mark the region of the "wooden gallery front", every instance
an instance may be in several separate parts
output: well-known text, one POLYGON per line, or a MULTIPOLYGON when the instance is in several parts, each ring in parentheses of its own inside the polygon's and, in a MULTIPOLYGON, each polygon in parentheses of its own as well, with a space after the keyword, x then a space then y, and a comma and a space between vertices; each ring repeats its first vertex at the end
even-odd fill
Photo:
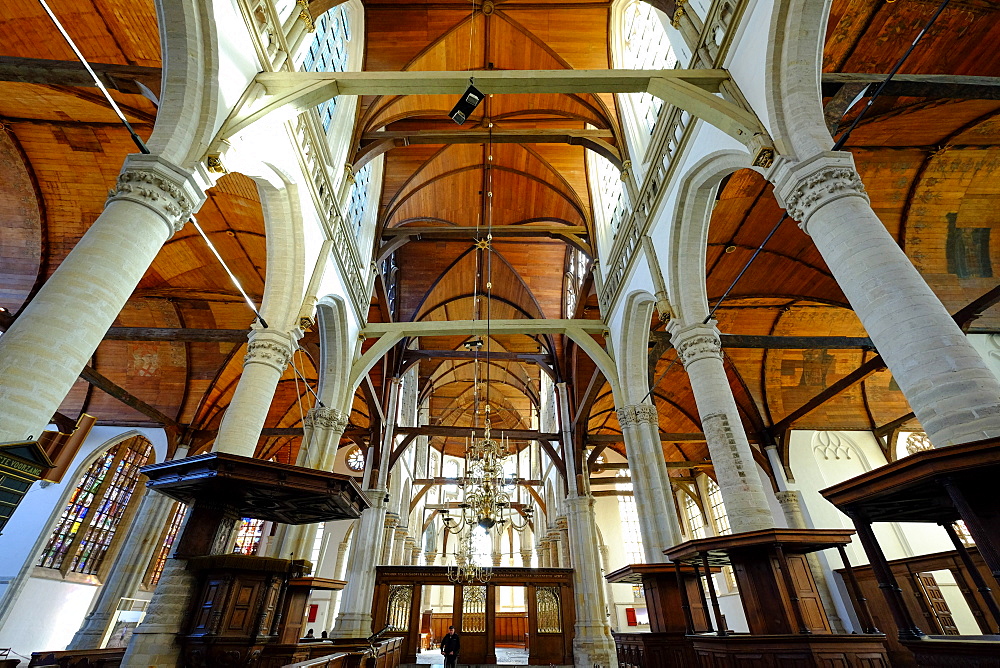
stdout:
POLYGON ((496 646, 524 647, 528 652, 528 665, 573 665, 572 644, 575 619, 572 569, 495 567, 486 582, 455 582, 449 578, 449 568, 442 566, 378 566, 376 577, 376 589, 373 607, 373 630, 385 630, 384 635, 403 637, 402 663, 415 663, 420 648, 435 651, 449 625, 454 625, 461 638, 460 664, 496 664, 496 646), (523 594, 523 611, 515 613, 498 612, 498 591, 505 587, 519 588, 523 594), (450 604, 434 610, 429 592, 433 587, 446 587, 451 589, 450 604))

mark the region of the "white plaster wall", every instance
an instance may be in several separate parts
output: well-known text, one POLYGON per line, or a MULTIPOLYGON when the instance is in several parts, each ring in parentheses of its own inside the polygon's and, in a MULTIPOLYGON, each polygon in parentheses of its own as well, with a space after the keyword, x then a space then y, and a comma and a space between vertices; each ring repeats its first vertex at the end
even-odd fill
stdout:
MULTIPOLYGON (((791 435, 789 456, 795 483, 801 492, 807 517, 816 528, 855 528, 850 520, 819 494, 820 490, 886 464, 886 460, 874 436, 869 432, 819 432, 808 430, 794 430, 791 435)), ((873 527, 887 558, 894 559, 952 550, 952 545, 943 529, 935 525, 911 523, 876 523, 873 527)), ((856 539, 847 549, 853 564, 868 564, 868 559, 856 539)), ((840 567, 839 557, 831 555, 830 560, 836 569, 840 567)))
POLYGON ((95 586, 31 577, 23 589, 17 605, 0 631, 0 647, 10 647, 15 653, 30 657, 32 651, 64 650, 82 622, 99 588, 95 586))

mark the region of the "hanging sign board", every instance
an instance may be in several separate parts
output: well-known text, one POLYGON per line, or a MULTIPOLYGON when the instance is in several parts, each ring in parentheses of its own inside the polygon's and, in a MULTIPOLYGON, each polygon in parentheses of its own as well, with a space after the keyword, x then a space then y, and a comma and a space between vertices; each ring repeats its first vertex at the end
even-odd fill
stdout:
POLYGON ((44 451, 36 441, 19 441, 0 444, 0 532, 1 534, 7 522, 33 483, 45 475, 53 465, 44 451))

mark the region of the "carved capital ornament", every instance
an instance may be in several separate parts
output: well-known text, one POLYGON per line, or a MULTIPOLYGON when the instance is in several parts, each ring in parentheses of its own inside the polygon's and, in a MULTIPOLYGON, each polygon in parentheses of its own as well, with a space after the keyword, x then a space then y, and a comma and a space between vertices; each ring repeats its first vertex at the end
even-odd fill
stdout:
POLYGON ((866 202, 870 201, 850 154, 841 152, 828 152, 799 163, 784 162, 776 168, 772 179, 775 185, 775 195, 784 206, 789 216, 798 221, 801 229, 808 233, 808 225, 813 214, 831 202, 846 197, 862 197, 866 202))
POLYGON ((645 424, 658 424, 658 415, 655 407, 647 404, 638 404, 634 405, 627 405, 616 410, 620 426, 624 429, 630 427, 636 427, 645 424))
POLYGON ((671 328, 671 341, 679 356, 685 368, 694 362, 704 359, 722 359, 721 339, 713 320, 710 324, 697 324, 692 326, 671 328))
POLYGON ((244 366, 254 363, 264 364, 272 367, 280 372, 284 372, 291 358, 292 352, 288 343, 271 337, 265 338, 258 335, 252 338, 248 344, 246 354, 244 358, 244 366))
POLYGON ((150 209, 159 215, 167 225, 171 236, 181 229, 204 199, 204 192, 195 182, 193 176, 159 157, 150 155, 132 155, 127 158, 124 166, 116 181, 114 188, 109 190, 106 205, 118 201, 129 201, 150 209))

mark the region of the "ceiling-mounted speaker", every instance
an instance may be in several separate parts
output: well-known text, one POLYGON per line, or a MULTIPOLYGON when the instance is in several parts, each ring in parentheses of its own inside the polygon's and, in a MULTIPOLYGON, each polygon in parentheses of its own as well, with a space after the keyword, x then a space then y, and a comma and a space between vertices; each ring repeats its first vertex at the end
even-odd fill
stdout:
POLYGON ((486 96, 474 86, 470 84, 457 103, 449 113, 449 117, 458 125, 463 125, 472 113, 486 96))

